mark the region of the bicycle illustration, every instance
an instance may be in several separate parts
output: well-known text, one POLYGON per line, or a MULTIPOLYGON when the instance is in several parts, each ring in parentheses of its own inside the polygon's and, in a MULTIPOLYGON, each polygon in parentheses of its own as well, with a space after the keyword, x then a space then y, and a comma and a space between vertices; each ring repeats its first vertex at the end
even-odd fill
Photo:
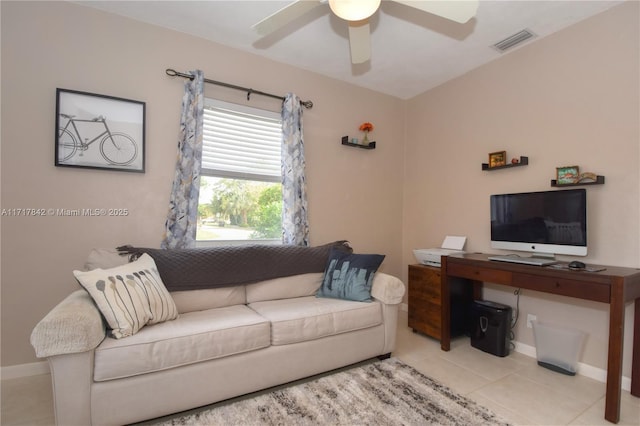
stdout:
POLYGON ((59 128, 58 137, 58 158, 61 163, 73 157, 79 150, 79 156, 83 156, 84 152, 88 150, 93 143, 100 139, 100 152, 103 158, 110 164, 123 166, 131 164, 136 158, 138 154, 138 148, 136 142, 128 135, 123 133, 111 132, 108 126, 106 117, 101 115, 92 119, 79 119, 74 116, 60 113, 61 117, 67 119, 65 126, 59 128), (104 126, 104 130, 91 140, 82 137, 76 123, 93 123, 104 126))

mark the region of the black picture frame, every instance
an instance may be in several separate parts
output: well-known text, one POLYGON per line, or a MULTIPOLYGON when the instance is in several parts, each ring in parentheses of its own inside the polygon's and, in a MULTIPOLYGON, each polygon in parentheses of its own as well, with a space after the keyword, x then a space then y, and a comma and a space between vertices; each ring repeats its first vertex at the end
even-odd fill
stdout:
POLYGON ((55 147, 55 166, 110 170, 145 173, 145 120, 146 106, 145 102, 104 95, 66 89, 56 88, 55 147))

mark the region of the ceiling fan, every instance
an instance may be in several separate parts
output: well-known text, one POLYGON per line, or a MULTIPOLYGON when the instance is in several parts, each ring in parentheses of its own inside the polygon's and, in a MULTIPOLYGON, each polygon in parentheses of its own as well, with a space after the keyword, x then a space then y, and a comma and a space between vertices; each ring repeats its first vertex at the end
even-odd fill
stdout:
MULTIPOLYGON (((353 65, 368 61, 371 57, 371 48, 369 19, 379 8, 381 0, 328 0, 331 11, 337 16, 348 21, 351 58, 353 65)), ((390 0, 418 10, 433 14, 460 23, 464 23, 474 16, 478 7, 478 0, 432 0, 428 1, 396 0, 390 0)), ((260 35, 265 36, 283 27, 290 22, 304 15, 317 7, 327 3, 327 0, 296 0, 251 27, 260 35)))

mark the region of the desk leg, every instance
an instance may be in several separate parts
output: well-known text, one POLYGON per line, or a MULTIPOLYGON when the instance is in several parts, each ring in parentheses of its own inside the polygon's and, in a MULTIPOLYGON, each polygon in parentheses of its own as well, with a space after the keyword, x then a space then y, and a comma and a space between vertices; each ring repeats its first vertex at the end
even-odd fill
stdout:
POLYGON ((633 325, 634 329, 633 346, 632 364, 631 387, 631 394, 637 397, 640 397, 640 298, 635 300, 635 308, 633 325))
MULTIPOLYGON (((441 266, 441 346, 441 350, 446 351, 450 351, 451 331, 451 308, 450 285, 450 279, 447 273, 447 257, 442 255, 441 266)), ((473 300, 481 300, 483 282, 473 280, 468 284, 473 285, 473 300)))
POLYGON ((451 329, 451 310, 450 291, 449 278, 447 274, 447 256, 442 256, 441 259, 441 331, 441 350, 446 351, 450 351, 451 329))
POLYGON ((620 416, 621 383, 622 369, 623 342, 624 332, 624 283, 615 279, 611 286, 608 358, 606 391, 605 414, 605 419, 614 423, 618 423, 620 416))
POLYGON ((482 300, 482 294, 483 282, 481 281, 474 281, 476 280, 472 281, 473 287, 473 300, 482 300))

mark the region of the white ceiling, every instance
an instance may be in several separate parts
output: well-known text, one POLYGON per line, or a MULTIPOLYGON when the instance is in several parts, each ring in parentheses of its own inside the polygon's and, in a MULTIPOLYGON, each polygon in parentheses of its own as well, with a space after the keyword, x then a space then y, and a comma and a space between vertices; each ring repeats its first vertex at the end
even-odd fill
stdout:
MULTIPOLYGON (((252 25, 290 3, 290 1, 236 1, 78 1, 82 4, 200 37, 337 79, 403 99, 408 99, 521 47, 501 53, 489 46, 525 28, 539 36, 522 44, 533 43, 543 37, 617 5, 623 1, 605 0, 601 1, 573 0, 538 1, 513 0, 505 1, 481 0, 475 17, 465 24, 458 24, 390 1, 384 0, 378 12, 370 19, 371 27, 372 59, 364 64, 352 65, 350 61, 347 23, 332 14, 326 3, 269 36, 261 38, 251 29, 252 25)), ((180 64, 166 64, 176 67, 180 64)))

